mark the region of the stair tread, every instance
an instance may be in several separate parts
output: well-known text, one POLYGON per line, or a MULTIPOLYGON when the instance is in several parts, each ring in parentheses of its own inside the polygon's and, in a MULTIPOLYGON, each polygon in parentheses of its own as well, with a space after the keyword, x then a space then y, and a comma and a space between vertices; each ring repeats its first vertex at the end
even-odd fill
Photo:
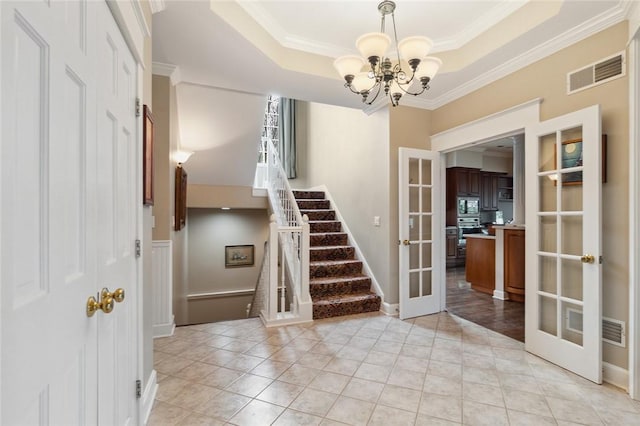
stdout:
POLYGON ((372 292, 362 293, 351 293, 335 295, 327 296, 322 296, 321 298, 313 299, 313 304, 319 305, 320 304, 327 304, 344 303, 361 301, 366 300, 379 298, 379 296, 372 292))
POLYGON ((310 233, 310 235, 346 235, 346 232, 342 232, 342 231, 340 232, 320 232, 310 233))
POLYGON ((370 280, 370 277, 364 274, 359 274, 355 275, 349 275, 330 277, 310 278, 310 284, 327 284, 340 282, 344 282, 366 280, 370 280))
POLYGON ((342 249, 349 249, 353 247, 354 246, 348 245, 336 245, 332 246, 314 246, 309 248, 312 250, 323 250, 342 249))
POLYGON ((337 220, 309 220, 309 224, 320 223, 324 224, 325 223, 341 223, 341 221, 337 220))
POLYGON ((300 209, 301 214, 302 213, 311 212, 321 212, 334 211, 333 209, 329 208, 327 209, 300 209))
POLYGON ((334 265, 343 264, 358 263, 362 263, 362 261, 357 259, 343 259, 339 260, 326 260, 314 261, 310 261, 310 266, 323 266, 334 265))
POLYGON ((295 198, 296 201, 310 201, 317 202, 328 201, 327 199, 313 198, 295 198))

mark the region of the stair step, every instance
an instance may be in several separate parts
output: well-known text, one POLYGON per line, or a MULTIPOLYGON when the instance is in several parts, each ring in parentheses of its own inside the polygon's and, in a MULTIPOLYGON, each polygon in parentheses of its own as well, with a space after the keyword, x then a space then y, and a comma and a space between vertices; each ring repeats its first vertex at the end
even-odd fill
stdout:
POLYGON ((355 258, 355 248, 351 246, 323 246, 319 247, 310 247, 310 261, 344 260, 350 260, 355 258))
POLYGON ((337 221, 309 221, 310 227, 310 232, 313 233, 339 232, 342 230, 341 222, 337 221))
POLYGON ((332 317, 378 311, 380 307, 381 300, 379 296, 374 293, 366 293, 346 294, 327 297, 319 300, 313 300, 313 319, 331 318, 332 317))
POLYGON ((335 221, 335 211, 331 210, 319 209, 300 209, 302 215, 307 215, 310 221, 335 221))
POLYGON ((310 279, 310 294, 312 298, 317 299, 329 297, 333 295, 339 295, 359 293, 366 293, 370 292, 371 280, 368 276, 360 274, 361 275, 357 275, 338 277, 330 277, 310 279))
POLYGON ((362 262, 358 260, 341 260, 337 261, 322 261, 310 262, 309 267, 309 279, 328 277, 336 277, 361 274, 362 270, 362 262))
POLYGON ((310 247, 327 246, 343 246, 348 245, 348 237, 346 233, 340 232, 332 232, 328 233, 314 233, 310 234, 310 247))
POLYGON ((326 194, 322 191, 298 191, 294 190, 293 193, 295 198, 298 199, 324 199, 326 194))
POLYGON ((301 210, 305 209, 324 210, 330 210, 330 201, 325 199, 296 199, 297 205, 301 210))

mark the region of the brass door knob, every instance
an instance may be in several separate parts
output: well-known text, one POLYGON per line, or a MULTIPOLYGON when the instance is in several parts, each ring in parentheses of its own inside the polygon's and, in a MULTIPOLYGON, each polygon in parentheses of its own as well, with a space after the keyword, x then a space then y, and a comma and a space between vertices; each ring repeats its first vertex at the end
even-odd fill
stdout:
POLYGON ((115 305, 115 301, 114 301, 113 297, 108 296, 108 297, 102 299, 101 304, 101 308, 105 314, 108 314, 112 312, 115 305))
POLYGON ((591 264, 594 263, 595 259, 594 255, 586 254, 585 255, 581 256, 581 262, 583 263, 587 263, 591 264))
POLYGON ((101 297, 101 301, 99 303, 92 295, 87 299, 86 310, 87 317, 92 317, 98 310, 102 310, 103 312, 107 314, 113 311, 114 306, 115 302, 113 297, 109 296, 101 297))
POLYGON ((410 245, 410 241, 405 239, 404 241, 403 239, 403 245, 407 246, 410 245))
POLYGON ((114 291, 112 297, 113 295, 114 300, 119 303, 123 302, 125 298, 125 291, 123 288, 119 288, 114 291))
POLYGON ((87 301, 86 310, 87 317, 91 317, 100 309, 101 309, 100 303, 98 303, 96 299, 92 296, 90 296, 87 301))

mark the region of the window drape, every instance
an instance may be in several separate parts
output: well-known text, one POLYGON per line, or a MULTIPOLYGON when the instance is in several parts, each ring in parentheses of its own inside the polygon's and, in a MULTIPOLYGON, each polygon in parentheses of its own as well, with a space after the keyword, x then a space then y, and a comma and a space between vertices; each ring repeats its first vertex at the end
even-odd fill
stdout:
POLYGON ((278 109, 278 127, 279 139, 278 150, 282 166, 289 179, 293 179, 297 177, 296 164, 296 145, 295 122, 295 99, 280 98, 278 109))

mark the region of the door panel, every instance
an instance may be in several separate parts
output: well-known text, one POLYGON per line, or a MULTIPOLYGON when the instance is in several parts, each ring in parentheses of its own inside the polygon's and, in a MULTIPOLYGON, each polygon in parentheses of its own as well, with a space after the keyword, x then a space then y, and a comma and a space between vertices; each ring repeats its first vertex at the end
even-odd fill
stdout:
POLYGON ((602 382, 601 363, 601 266, 599 261, 601 253, 601 138, 599 105, 543 122, 534 128, 527 129, 526 156, 535 167, 526 169, 527 235, 526 331, 525 342, 527 350, 598 383, 602 382))
POLYGON ((445 253, 439 226, 438 208, 440 195, 438 182, 439 164, 439 154, 428 151, 400 148, 399 153, 399 209, 400 225, 399 234, 401 242, 399 250, 400 278, 400 318, 406 318, 438 312, 440 308, 440 290, 435 280, 440 276, 438 259, 445 253))
POLYGON ((59 27, 68 20, 66 13, 75 7, 76 24, 81 21, 90 26, 92 17, 80 2, 73 4, 34 2, 1 2, 1 46, 2 76, 0 89, 2 106, 2 137, 0 147, 0 165, 2 172, 0 233, 2 240, 0 261, 2 314, 2 424, 95 424, 97 393, 95 370, 97 363, 97 322, 87 317, 85 311, 87 297, 95 294, 97 276, 95 266, 95 221, 91 220, 92 175, 95 158, 95 95, 91 89, 95 84, 92 61, 79 48, 79 33, 75 34, 76 43, 68 44, 69 33, 59 27))
POLYGON ((0 211, 0 249, 2 361, 2 424, 136 424, 137 405, 135 397, 137 320, 135 294, 136 275, 134 253, 137 178, 139 169, 134 101, 137 81, 135 64, 105 2, 84 1, 0 2, 2 121, 0 147, 1 198, 0 211), (87 299, 106 287, 126 289, 126 300, 111 315, 99 311, 89 318, 86 313, 87 299), (116 61, 113 68, 102 67, 105 56, 116 61), (111 105, 101 90, 113 90, 111 105))

